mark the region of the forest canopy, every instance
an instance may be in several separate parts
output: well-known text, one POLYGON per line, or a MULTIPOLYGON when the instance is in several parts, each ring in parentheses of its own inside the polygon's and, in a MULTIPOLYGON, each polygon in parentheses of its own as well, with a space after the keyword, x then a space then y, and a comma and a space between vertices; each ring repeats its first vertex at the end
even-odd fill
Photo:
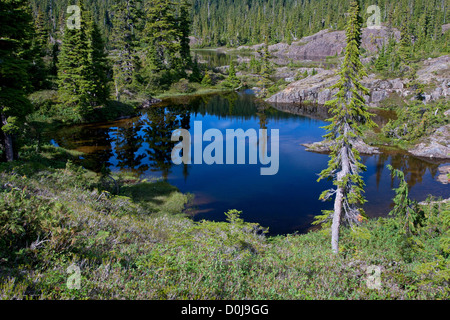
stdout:
MULTIPOLYGON (((190 6, 190 18, 192 25, 190 35, 196 38, 196 43, 202 46, 235 46, 262 43, 268 34, 271 43, 295 41, 324 29, 343 30, 345 26, 346 14, 349 4, 349 0, 236 0, 232 1, 224 0, 189 0, 190 6)), ((376 5, 380 8, 381 20, 382 24, 399 28, 406 19, 411 33, 417 36, 424 31, 431 37, 437 37, 441 32, 441 26, 450 22, 450 14, 447 0, 395 0, 360 0, 361 12, 365 24, 373 12, 366 12, 369 6, 376 5), (405 11, 409 15, 407 20, 404 16, 405 11)), ((44 14, 48 29, 54 39, 63 29, 65 12, 68 5, 73 4, 72 0, 31 0, 34 16, 40 9, 44 14)), ((86 6, 93 14, 97 22, 108 40, 113 29, 114 11, 114 5, 125 0, 86 0, 86 6)), ((180 0, 171 1, 176 5, 180 0)), ((143 6, 150 1, 143 1, 143 6)))

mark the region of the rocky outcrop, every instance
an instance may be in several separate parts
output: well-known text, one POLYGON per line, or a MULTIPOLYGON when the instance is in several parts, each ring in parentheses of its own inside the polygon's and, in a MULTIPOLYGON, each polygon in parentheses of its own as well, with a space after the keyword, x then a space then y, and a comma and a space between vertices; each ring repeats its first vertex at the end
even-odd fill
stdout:
MULTIPOLYGON (((285 89, 269 98, 265 101, 275 103, 302 103, 306 101, 315 103, 322 104, 331 99, 335 92, 328 89, 337 82, 339 78, 334 70, 317 69, 318 74, 290 83, 285 89)), ((446 55, 438 58, 426 60, 423 64, 423 67, 417 71, 418 81, 427 85, 428 89, 425 93, 425 102, 431 101, 444 97, 450 96, 450 55, 446 55)), ((378 79, 373 73, 363 79, 362 84, 370 90, 370 95, 365 97, 369 106, 376 107, 382 101, 388 97, 394 92, 405 98, 414 94, 413 90, 408 87, 409 79, 378 79)))
POLYGON ((415 146, 410 152, 412 154, 419 157, 429 158, 436 159, 450 159, 450 123, 449 125, 443 126, 437 129, 434 134, 426 138, 420 143, 415 146))
POLYGON ((436 76, 439 79, 446 79, 450 81, 450 55, 445 55, 433 59, 429 58, 423 62, 423 66, 417 72, 417 80, 420 82, 428 83, 432 83, 436 80, 436 76))
MULTIPOLYGON (((280 43, 268 46, 272 55, 280 57, 285 57, 297 60, 313 60, 322 59, 328 56, 340 55, 344 50, 346 43, 346 38, 345 31, 332 31, 327 29, 319 32, 313 35, 305 37, 289 45, 285 43, 280 43)), ((387 27, 380 27, 378 28, 364 28, 362 34, 362 47, 369 52, 375 52, 388 40, 389 31, 387 27)), ((256 51, 264 45, 262 44, 251 46, 243 46, 237 48, 239 49, 252 50, 256 51)), ((394 38, 395 36, 398 40, 400 36, 399 30, 393 29, 394 38)))
POLYGON ((439 174, 437 178, 438 181, 444 184, 449 184, 450 182, 450 165, 445 165, 438 168, 438 170, 439 174))
POLYGON ((196 46, 201 45, 202 42, 201 39, 195 38, 197 37, 189 36, 189 43, 191 48, 196 46))
POLYGON ((306 72, 305 71, 309 74, 311 74, 313 69, 317 72, 321 72, 325 69, 321 68, 311 68, 303 67, 299 68, 283 67, 280 67, 276 68, 274 73, 271 77, 271 78, 276 79, 284 79, 284 81, 289 82, 294 82, 297 75, 302 75, 306 72))
POLYGON ((450 148, 449 146, 445 146, 441 144, 434 141, 433 141, 429 143, 421 143, 415 146, 410 152, 412 154, 419 157, 429 158, 442 159, 450 159, 450 148))
POLYGON ((315 102, 322 104, 327 100, 331 99, 332 93, 328 88, 337 82, 339 78, 335 73, 335 71, 327 70, 319 70, 317 74, 298 81, 296 81, 288 85, 285 89, 266 100, 267 102, 278 103, 294 103, 315 102))
MULTIPOLYGON (((284 103, 300 103, 307 101, 322 104, 331 99, 334 94, 328 88, 339 80, 335 71, 316 68, 318 74, 296 81, 292 81, 297 72, 285 67, 278 69, 274 77, 288 79, 290 83, 286 89, 269 98, 267 102, 284 103)), ((302 39, 289 45, 285 43, 280 43, 269 46, 269 50, 274 59, 280 59, 302 61, 320 60, 328 56, 337 56, 343 53, 346 44, 345 31, 331 31, 327 29, 302 39)), ((417 80, 426 85, 427 89, 424 96, 426 102, 450 96, 450 55, 426 60, 417 72, 417 80)), ((370 89, 370 95, 365 97, 368 104, 374 107, 395 92, 401 96, 411 98, 414 94, 414 90, 408 88, 409 79, 377 79, 373 73, 363 80, 363 84, 370 89)), ((389 29, 383 26, 376 28, 364 28, 362 34, 362 46, 368 53, 376 53, 381 46, 387 41, 389 34, 389 29)), ((242 46, 237 49, 248 49, 256 51, 261 48, 263 44, 252 46, 242 46)), ((364 63, 369 63, 373 55, 369 55, 369 57, 362 59, 364 63)), ((399 35, 398 30, 393 29, 394 36, 398 39, 399 35)), ((447 25, 443 25, 443 32, 448 29, 447 25)), ((303 72, 312 68, 301 68, 303 72)))
POLYGON ((423 62, 423 66, 417 73, 417 80, 422 83, 427 84, 430 88, 425 94, 425 101, 435 100, 443 96, 446 97, 450 95, 450 55, 447 55, 436 58, 427 60, 423 62))
POLYGON ((150 97, 150 98, 144 101, 143 102, 140 107, 141 108, 143 109, 148 108, 158 103, 162 102, 162 100, 150 97))
MULTIPOLYGON (((345 31, 334 31, 324 30, 316 34, 302 39, 301 38, 300 42, 294 43, 284 50, 280 50, 274 53, 276 55, 283 55, 289 57, 300 57, 303 59, 310 59, 323 58, 329 56, 341 55, 346 45, 345 31)), ((381 47, 388 38, 387 28, 375 29, 370 29, 364 28, 362 35, 362 47, 369 52, 377 51, 379 47, 381 47)), ((399 33, 397 32, 394 34, 399 38, 399 33)))
MULTIPOLYGON (((266 100, 267 102, 278 103, 299 103, 310 102, 322 104, 332 99, 333 95, 338 91, 329 89, 333 85, 339 80, 339 77, 334 70, 322 70, 324 69, 318 71, 317 75, 308 77, 292 83, 288 85, 285 89, 266 100)), ((371 75, 363 80, 363 84, 371 91, 370 95, 365 97, 369 106, 377 106, 378 103, 388 97, 393 91, 402 94, 405 86, 400 79, 388 80, 380 80, 371 75)))
POLYGON ((443 34, 449 30, 450 30, 450 24, 444 24, 446 25, 442 25, 442 34, 443 34))
MULTIPOLYGON (((311 144, 303 144, 301 145, 305 146, 307 151, 322 153, 329 153, 330 151, 330 147, 332 146, 333 142, 329 142, 321 141, 322 142, 318 142, 311 144)), ((378 148, 372 147, 370 146, 360 139, 354 143, 353 147, 361 154, 369 155, 374 154, 379 154, 380 152, 378 148)))

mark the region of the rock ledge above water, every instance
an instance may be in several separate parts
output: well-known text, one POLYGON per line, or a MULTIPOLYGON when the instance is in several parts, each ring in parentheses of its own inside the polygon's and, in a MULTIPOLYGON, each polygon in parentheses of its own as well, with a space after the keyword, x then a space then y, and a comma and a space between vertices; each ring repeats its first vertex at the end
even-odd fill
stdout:
MULTIPOLYGON (((302 146, 305 146, 307 151, 322 153, 329 153, 332 142, 320 141, 322 142, 317 142, 310 144, 302 144, 302 146)), ((377 154, 381 153, 378 148, 370 146, 363 141, 362 140, 358 140, 354 145, 354 146, 359 153, 362 154, 368 155, 377 154)))
POLYGON ((421 143, 417 144, 414 148, 410 150, 410 153, 416 156, 421 157, 440 159, 450 159, 450 124, 438 128, 431 136, 424 139, 421 143))

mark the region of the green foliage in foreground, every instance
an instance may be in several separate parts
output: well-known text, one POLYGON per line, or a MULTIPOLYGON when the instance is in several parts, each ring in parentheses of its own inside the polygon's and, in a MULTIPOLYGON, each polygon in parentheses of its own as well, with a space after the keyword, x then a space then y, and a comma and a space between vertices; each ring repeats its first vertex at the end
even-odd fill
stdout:
POLYGON ((396 216, 397 220, 403 227, 404 232, 409 235, 417 231, 418 225, 422 223, 424 213, 416 201, 409 199, 409 187, 405 179, 404 173, 402 171, 395 169, 390 165, 387 166, 391 173, 392 177, 396 177, 400 180, 398 188, 394 189, 396 194, 393 200, 394 204, 394 207, 390 214, 396 216))
POLYGON ((403 225, 395 217, 370 220, 354 230, 342 228, 340 255, 334 255, 329 247, 329 235, 327 230, 313 232, 303 235, 266 237, 260 225, 245 222, 237 209, 227 213, 227 222, 195 221, 181 214, 188 198, 164 182, 134 182, 129 178, 114 177, 121 187, 118 196, 101 190, 98 176, 68 162, 65 166, 62 159, 71 157, 62 150, 47 146, 45 155, 24 154, 25 161, 2 165, 0 175, 0 299, 240 299, 448 299, 450 270, 450 203, 431 203, 423 208, 425 215, 421 225, 409 234, 404 233, 403 225), (372 265, 380 266, 382 287, 378 290, 367 288, 367 267, 372 265), (67 280, 75 274, 66 271, 74 263, 81 271, 80 289, 68 289, 67 280), (57 155, 59 160, 52 159, 50 155, 57 155))

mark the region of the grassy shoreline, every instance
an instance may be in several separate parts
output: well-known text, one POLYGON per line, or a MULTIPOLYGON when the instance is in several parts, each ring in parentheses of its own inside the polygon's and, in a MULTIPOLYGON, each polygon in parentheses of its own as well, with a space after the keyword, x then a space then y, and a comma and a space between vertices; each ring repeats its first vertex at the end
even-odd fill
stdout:
POLYGON ((196 91, 187 93, 179 92, 165 92, 154 96, 155 99, 166 99, 184 97, 199 96, 204 95, 215 94, 226 93, 232 91, 232 90, 226 88, 216 87, 210 87, 206 88, 202 88, 196 91))
POLYGON ((328 229, 299 234, 272 237, 264 236, 264 227, 241 220, 239 211, 233 210, 227 213, 227 222, 194 221, 182 212, 190 198, 163 181, 140 181, 132 176, 114 176, 121 189, 116 195, 101 176, 72 164, 69 160, 73 157, 62 149, 46 145, 40 154, 31 151, 25 153, 22 161, 0 165, 0 226, 0 298, 7 299, 239 299, 448 299, 450 295, 448 284, 450 272, 449 224, 450 203, 429 203, 424 208, 424 219, 416 234, 405 234, 395 218, 369 219, 358 229, 342 228, 341 253, 336 258, 331 251, 328 229), (380 268, 382 286, 378 291, 367 287, 367 268, 374 265, 380 268), (81 270, 80 290, 68 287, 68 267, 75 264, 81 270))

